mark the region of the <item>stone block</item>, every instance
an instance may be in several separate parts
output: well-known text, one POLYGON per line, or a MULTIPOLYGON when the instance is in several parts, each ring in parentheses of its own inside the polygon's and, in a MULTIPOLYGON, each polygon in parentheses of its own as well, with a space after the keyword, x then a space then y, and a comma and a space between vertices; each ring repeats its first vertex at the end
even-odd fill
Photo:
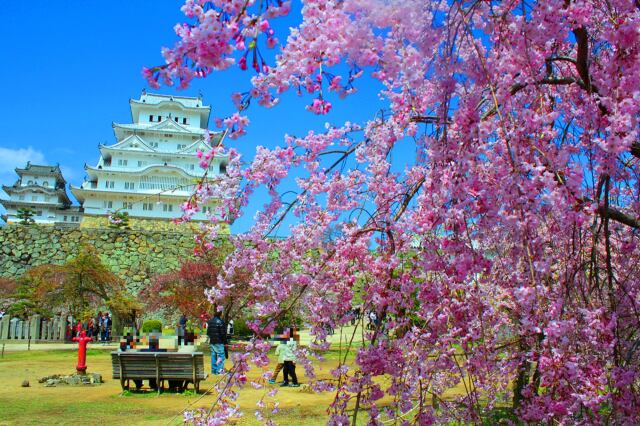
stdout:
POLYGON ((55 317, 52 321, 52 331, 51 336, 52 334, 52 340, 59 340, 59 333, 60 327, 59 325, 60 321, 60 317, 55 317))
POLYGON ((9 338, 10 319, 7 315, 0 320, 0 340, 5 340, 9 338))
POLYGON ((58 340, 62 341, 65 339, 66 329, 66 318, 61 316, 58 322, 57 339, 58 340))
POLYGON ((41 337, 41 323, 42 319, 41 316, 36 314, 37 315, 33 315, 30 319, 29 326, 29 331, 31 339, 40 339, 41 337))
POLYGON ((10 322, 9 333, 9 339, 15 339, 16 337, 16 328, 17 324, 20 320, 16 318, 12 318, 10 322))
POLYGON ((48 338, 48 329, 47 324, 48 326, 48 320, 44 319, 41 322, 41 327, 40 340, 47 340, 48 338))
POLYGON ((16 322, 14 336, 15 339, 22 339, 23 333, 23 326, 24 322, 21 320, 20 320, 16 322))

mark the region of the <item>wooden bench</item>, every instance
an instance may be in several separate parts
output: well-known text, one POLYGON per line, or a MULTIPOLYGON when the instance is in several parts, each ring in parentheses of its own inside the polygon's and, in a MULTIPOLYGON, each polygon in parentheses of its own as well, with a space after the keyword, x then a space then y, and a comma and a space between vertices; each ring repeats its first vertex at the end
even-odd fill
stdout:
POLYGON ((189 382, 193 383, 195 390, 199 392, 199 382, 208 378, 204 368, 204 356, 202 352, 187 353, 165 352, 111 352, 112 362, 113 379, 119 379, 123 390, 129 389, 129 380, 144 380, 155 379, 159 394, 163 386, 163 381, 168 380, 173 380, 189 382))

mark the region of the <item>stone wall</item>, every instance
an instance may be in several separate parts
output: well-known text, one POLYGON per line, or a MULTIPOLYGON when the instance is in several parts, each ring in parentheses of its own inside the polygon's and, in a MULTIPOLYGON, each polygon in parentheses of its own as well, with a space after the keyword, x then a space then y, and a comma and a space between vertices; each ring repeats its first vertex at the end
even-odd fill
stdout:
MULTIPOLYGON (((187 232, 192 223, 175 224, 172 220, 154 219, 155 220, 135 218, 129 217, 129 225, 130 229, 139 230, 146 230, 174 232, 187 232)), ((83 217, 80 227, 83 228, 97 228, 95 229, 109 228, 109 223, 106 216, 91 216, 87 215, 83 217)))
MULTIPOLYGON (((129 228, 135 230, 160 231, 164 231, 172 233, 177 232, 192 232, 198 228, 200 222, 196 221, 191 221, 183 223, 176 223, 171 219, 148 219, 129 217, 129 228)), ((98 229, 109 228, 109 223, 106 216, 93 216, 85 215, 80 224, 80 228, 94 228, 98 229)), ((231 228, 226 224, 220 224, 221 228, 221 233, 229 234, 231 228)))
POLYGON ((17 278, 30 268, 43 264, 62 264, 76 256, 84 243, 95 247, 103 263, 126 282, 128 288, 135 294, 150 281, 152 276, 178 269, 182 261, 193 256, 194 240, 192 232, 172 232, 164 230, 124 230, 105 228, 79 228, 69 229, 36 225, 8 225, 0 229, 0 277, 17 278))

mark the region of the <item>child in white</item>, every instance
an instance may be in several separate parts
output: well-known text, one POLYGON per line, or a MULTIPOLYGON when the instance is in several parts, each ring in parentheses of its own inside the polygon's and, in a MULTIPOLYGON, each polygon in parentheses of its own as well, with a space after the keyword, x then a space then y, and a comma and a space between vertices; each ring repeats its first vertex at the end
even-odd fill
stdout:
POLYGON ((299 386, 295 370, 295 365, 296 357, 295 352, 297 348, 297 342, 292 338, 290 338, 285 345, 278 345, 276 350, 276 354, 280 355, 282 352, 282 358, 284 365, 283 371, 284 377, 284 381, 281 386, 299 387, 299 386), (293 383, 289 384, 289 376, 292 382, 293 383))

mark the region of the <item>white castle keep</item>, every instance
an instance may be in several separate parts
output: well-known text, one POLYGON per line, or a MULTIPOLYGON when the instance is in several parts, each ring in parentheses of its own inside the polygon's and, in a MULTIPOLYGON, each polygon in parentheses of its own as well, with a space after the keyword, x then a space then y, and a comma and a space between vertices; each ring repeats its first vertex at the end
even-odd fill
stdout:
MULTIPOLYGON (((130 100, 132 124, 113 123, 116 144, 108 145, 99 144, 100 158, 95 166, 84 165, 87 175, 85 182, 80 186, 71 186, 71 191, 80 202, 86 221, 92 217, 104 217, 113 211, 127 212, 131 218, 159 220, 178 218, 181 214, 180 205, 188 199, 195 185, 204 173, 196 156, 197 149, 208 153, 213 147, 205 140, 211 107, 203 105, 201 98, 152 94, 143 91, 139 100, 130 100)), ((215 157, 210 164, 208 172, 209 179, 226 172, 228 157, 215 157)), ((193 220, 205 220, 208 206, 195 214, 193 220)), ((211 144, 218 144, 221 134, 212 135, 211 144)))

